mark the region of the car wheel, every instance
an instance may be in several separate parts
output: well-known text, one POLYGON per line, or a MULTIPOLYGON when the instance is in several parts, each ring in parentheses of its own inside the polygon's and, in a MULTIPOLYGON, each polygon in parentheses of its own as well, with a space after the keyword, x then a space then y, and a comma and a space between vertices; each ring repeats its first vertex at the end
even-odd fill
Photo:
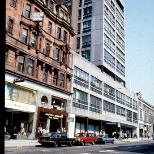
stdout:
POLYGON ((42 146, 46 146, 46 144, 44 143, 42 143, 42 146))
POLYGON ((93 141, 90 143, 93 145, 96 143, 93 141))
POLYGON ((54 142, 54 147, 57 148, 58 147, 58 143, 56 142, 54 142))
POLYGON ((85 142, 83 140, 81 143, 82 146, 85 146, 85 142))
POLYGON ((72 147, 72 142, 70 142, 69 145, 69 147, 72 147))

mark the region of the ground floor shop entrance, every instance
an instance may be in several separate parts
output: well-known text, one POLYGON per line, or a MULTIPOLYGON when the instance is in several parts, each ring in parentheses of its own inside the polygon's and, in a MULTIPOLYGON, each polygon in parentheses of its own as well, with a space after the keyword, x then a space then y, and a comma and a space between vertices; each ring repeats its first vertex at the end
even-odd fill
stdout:
POLYGON ((12 109, 6 108, 5 111, 5 134, 7 135, 11 135, 9 136, 13 139, 23 138, 21 139, 27 139, 30 134, 32 133, 33 119, 34 113, 30 113, 19 111, 12 109))
POLYGON ((36 129, 37 131, 36 130, 36 135, 37 137, 41 135, 43 133, 41 132, 43 128, 47 131, 45 132, 57 132, 55 131, 63 132, 67 132, 67 120, 68 114, 64 111, 60 111, 52 109, 48 109, 42 108, 39 107, 38 109, 38 113, 36 129))

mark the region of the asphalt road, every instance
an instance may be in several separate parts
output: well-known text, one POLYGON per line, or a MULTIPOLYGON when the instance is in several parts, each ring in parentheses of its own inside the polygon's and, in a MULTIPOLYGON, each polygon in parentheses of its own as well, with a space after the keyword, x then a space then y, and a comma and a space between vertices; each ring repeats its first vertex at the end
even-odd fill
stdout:
POLYGON ((105 145, 103 144, 98 144, 92 145, 88 144, 85 146, 80 146, 66 147, 68 146, 55 148, 53 147, 45 147, 39 146, 31 147, 13 148, 5 148, 5 153, 8 154, 14 154, 12 153, 19 154, 44 154, 48 153, 52 154, 102 154, 100 153, 109 154, 115 154, 113 153, 120 154, 154 154, 154 141, 142 141, 138 142, 128 142, 122 143, 124 142, 112 144, 109 143, 105 145))

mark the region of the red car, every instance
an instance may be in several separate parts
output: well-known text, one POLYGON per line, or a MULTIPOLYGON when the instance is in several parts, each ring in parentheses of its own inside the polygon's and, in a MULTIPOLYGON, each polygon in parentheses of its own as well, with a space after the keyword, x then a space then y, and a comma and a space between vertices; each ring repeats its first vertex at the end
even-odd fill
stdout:
POLYGON ((74 138, 75 143, 73 144, 85 145, 85 143, 91 143, 93 146, 97 140, 97 137, 95 133, 77 133, 75 137, 74 138))

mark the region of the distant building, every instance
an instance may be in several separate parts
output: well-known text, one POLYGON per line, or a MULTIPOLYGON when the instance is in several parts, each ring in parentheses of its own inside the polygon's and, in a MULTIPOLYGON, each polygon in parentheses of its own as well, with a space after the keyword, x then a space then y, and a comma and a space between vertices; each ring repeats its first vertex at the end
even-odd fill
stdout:
POLYGON ((147 102, 142 98, 142 94, 141 93, 137 93, 138 98, 139 102, 139 108, 138 113, 139 111, 138 116, 139 114, 138 119, 139 119, 138 121, 139 127, 138 125, 139 129, 139 135, 141 138, 143 134, 143 137, 147 137, 147 132, 150 136, 151 137, 153 133, 154 135, 154 106, 153 106, 147 102))
POLYGON ((6 120, 5 124, 7 133, 12 134, 11 137, 18 138, 29 138, 33 139, 39 135, 38 130, 39 127, 44 127, 50 131, 55 131, 63 127, 67 128, 67 124, 66 120, 68 115, 67 111, 68 109, 68 104, 71 94, 71 82, 73 74, 72 63, 72 47, 73 45, 72 38, 75 34, 70 24, 71 22, 70 16, 67 5, 63 4, 57 4, 54 0, 46 1, 38 0, 34 1, 28 0, 17 1, 11 0, 6 0, 6 37, 5 60, 5 100, 6 120), (18 133, 21 129, 21 123, 25 132, 23 136, 18 133), (14 125, 16 128, 16 135, 12 135, 14 125), (34 22, 34 12, 36 20, 34 22), (42 19, 42 21, 37 21, 42 19))

